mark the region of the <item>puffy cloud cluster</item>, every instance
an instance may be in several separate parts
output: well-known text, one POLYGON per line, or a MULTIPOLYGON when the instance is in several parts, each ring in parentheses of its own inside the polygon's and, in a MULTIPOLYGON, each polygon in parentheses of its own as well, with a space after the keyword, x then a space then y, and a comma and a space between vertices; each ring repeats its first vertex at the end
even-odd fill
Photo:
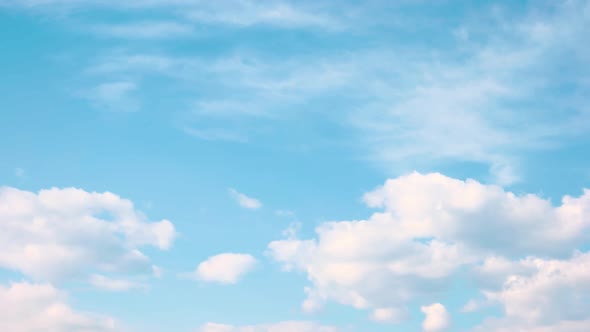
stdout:
MULTIPOLYGON (((432 238, 449 243, 460 243, 480 252, 495 253, 509 257, 520 257, 524 255, 568 255, 573 250, 590 238, 587 232, 590 228, 590 191, 585 191, 580 198, 565 196, 560 206, 554 207, 550 201, 533 194, 518 196, 497 186, 484 185, 473 180, 461 181, 438 174, 423 175, 416 173, 387 181, 383 186, 365 196, 365 200, 370 207, 385 208, 385 215, 403 239, 432 238)), ((377 218, 379 213, 372 217, 377 218)))
POLYGON ((528 258, 515 262, 509 262, 496 259, 489 260, 477 271, 483 275, 491 274, 495 277, 489 280, 486 288, 483 292, 484 300, 473 302, 469 309, 477 309, 477 305, 501 304, 504 309, 505 317, 501 319, 488 319, 477 331, 506 331, 510 330, 543 331, 555 331, 560 332, 589 330, 590 323, 590 253, 576 253, 572 258, 564 260, 528 258))
MULTIPOLYGON (((174 226, 167 220, 147 222, 142 214, 135 209, 132 202, 111 193, 95 193, 73 188, 41 190, 37 193, 0 186, 0 267, 22 273, 26 277, 51 283, 69 280, 84 280, 95 287, 113 291, 122 291, 146 285, 123 279, 115 279, 102 274, 113 274, 127 277, 132 275, 147 276, 157 269, 139 249, 144 246, 151 246, 164 250, 171 246, 175 236, 174 226)), ((0 287, 0 330, 18 332, 45 331, 62 332, 85 331, 99 332, 120 330, 113 319, 92 314, 77 312, 68 305, 65 293, 48 283, 41 284, 22 282, 0 287)))
POLYGON ((20 272, 27 276, 38 280, 57 281, 73 278, 87 279, 91 273, 124 274, 151 273, 153 268, 148 257, 139 250, 143 246, 153 246, 163 250, 170 248, 175 237, 175 229, 170 221, 147 222, 142 214, 135 209, 132 202, 111 193, 97 193, 71 188, 42 190, 37 193, 4 187, 0 191, 0 267, 20 272))
POLYGON ((68 305, 64 294, 48 284, 33 284, 24 282, 11 284, 7 287, 0 285, 0 325, 0 331, 22 332, 41 331, 61 332, 90 331, 95 332, 118 331, 116 322, 111 318, 77 312, 68 305))
MULTIPOLYGON (((477 277, 487 303, 501 305, 506 311, 506 318, 492 323, 501 326, 526 326, 527 331, 549 324, 577 324, 590 317, 587 306, 580 305, 571 309, 564 309, 564 303, 590 303, 586 282, 589 266, 585 253, 566 260, 590 238, 590 191, 586 191, 579 197, 564 197, 559 207, 536 195, 516 195, 497 186, 482 184, 472 180, 463 181, 436 174, 414 173, 387 181, 384 185, 365 195, 365 202, 371 207, 384 209, 363 220, 326 222, 316 228, 317 238, 301 239, 294 236, 269 243, 269 254, 288 269, 304 271, 311 283, 302 308, 312 311, 331 301, 363 309, 373 309, 372 319, 387 321, 398 310, 402 310, 411 301, 435 302, 461 267, 467 267, 477 277)), ((425 328, 449 320, 431 318, 444 316, 432 306, 422 308, 426 315, 425 328)), ((474 301, 467 309, 477 309, 474 301)))

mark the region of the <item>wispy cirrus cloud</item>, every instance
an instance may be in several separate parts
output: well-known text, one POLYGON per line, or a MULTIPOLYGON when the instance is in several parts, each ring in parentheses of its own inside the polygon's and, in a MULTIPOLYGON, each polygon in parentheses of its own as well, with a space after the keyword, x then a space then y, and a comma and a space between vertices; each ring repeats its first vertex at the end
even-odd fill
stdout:
POLYGON ((192 35, 195 32, 193 27, 189 24, 172 21, 139 21, 141 22, 123 23, 105 23, 93 25, 88 29, 91 31, 103 36, 131 39, 158 39, 179 37, 192 35))
MULTIPOLYGON (((321 45, 310 45, 309 52, 277 55, 262 48, 237 48, 208 55, 162 51, 158 53, 134 50, 100 55, 88 70, 100 79, 131 76, 137 78, 159 74, 190 92, 178 97, 186 100, 186 108, 175 113, 183 113, 180 129, 199 139, 251 142, 269 133, 279 132, 284 119, 307 119, 313 116, 340 130, 347 130, 357 137, 341 143, 357 150, 359 154, 387 172, 396 174, 415 169, 428 170, 451 163, 474 163, 485 166, 498 184, 513 184, 522 178, 527 161, 526 153, 551 149, 562 145, 567 138, 585 136, 590 122, 587 100, 590 83, 587 70, 590 51, 583 40, 588 33, 588 2, 583 0, 538 4, 520 12, 508 13, 499 4, 459 22, 456 27, 440 29, 436 20, 423 27, 445 41, 444 45, 426 50, 419 39, 405 43, 386 43, 322 50, 321 45), (198 84, 208 87, 199 91, 189 90, 198 84)), ((220 25, 225 27, 266 26, 297 28, 313 27, 318 31, 329 30, 334 4, 314 5, 310 3, 243 1, 198 2, 184 1, 141 1, 126 3, 110 3, 98 1, 37 0, 20 4, 36 7, 67 6, 101 6, 138 14, 148 8, 164 8, 170 11, 165 20, 145 27, 140 23, 105 25, 100 29, 105 33, 125 37, 163 38, 167 36, 190 35, 194 26, 220 25)), ((133 86, 100 84, 94 91, 94 104, 107 109, 138 109, 141 103, 133 86)), ((367 35, 374 33, 375 24, 393 34, 405 34, 408 28, 395 20, 390 23, 377 17, 368 8, 344 7, 344 12, 354 12, 354 26, 367 35)), ((402 3, 395 8, 385 5, 383 11, 404 8, 402 3)))
POLYGON ((342 143, 359 150, 359 154, 389 172, 397 173, 415 169, 425 169, 456 162, 472 162, 487 166, 496 183, 509 184, 519 181, 527 152, 551 149, 562 145, 567 138, 585 136, 590 123, 585 94, 590 88, 585 69, 589 51, 583 40, 588 31, 588 11, 575 9, 589 7, 586 1, 563 2, 514 16, 479 13, 483 18, 464 22, 457 28, 447 32, 451 48, 425 54, 419 45, 392 45, 331 53, 276 56, 260 51, 224 53, 213 56, 136 53, 120 53, 100 58, 91 70, 105 75, 158 73, 185 85, 206 81, 211 90, 199 92, 199 98, 188 98, 184 123, 198 122, 194 136, 199 138, 255 142, 260 124, 280 127, 282 119, 304 119, 315 114, 361 139, 342 143), (499 28, 490 30, 479 21, 493 21, 499 28), (554 68, 579 68, 562 72, 554 68), (565 85, 576 89, 563 89, 565 85))
POLYGON ((231 0, 229 1, 201 2, 200 6, 196 6, 187 13, 187 17, 192 20, 202 23, 219 24, 239 26, 243 27, 255 25, 268 25, 283 28, 304 28, 308 27, 313 28, 334 29, 341 26, 334 17, 327 16, 325 12, 321 12, 317 8, 305 8, 306 2, 297 3, 282 1, 250 1, 231 0))
POLYGON ((138 111, 141 107, 141 100, 135 94, 139 88, 134 81, 115 81, 111 82, 101 83, 100 84, 80 94, 90 101, 97 109, 118 112, 133 112, 138 111))
MULTIPOLYGON (((0 0, 0 6, 42 11, 53 11, 57 10, 72 15, 83 8, 100 8, 121 11, 131 14, 140 14, 146 10, 156 9, 175 18, 177 22, 182 22, 203 25, 223 26, 241 28, 252 26, 267 26, 286 29, 297 28, 328 29, 339 29, 343 27, 339 20, 326 9, 308 1, 294 3, 289 1, 247 0, 194 1, 176 0, 167 1, 159 0, 145 0, 120 2, 99 0, 0 0)), ((107 31, 114 29, 114 36, 134 31, 139 33, 132 35, 138 37, 145 36, 145 32, 137 31, 128 27, 120 27, 114 26, 104 26, 107 31)), ((164 30, 172 30, 178 33, 180 26, 168 26, 157 28, 158 33, 164 30)), ((145 26, 154 32, 154 27, 145 26)), ((187 32, 184 28, 188 26, 182 26, 182 32, 187 32)))
POLYGON ((590 281, 590 271, 587 267, 590 262, 590 254, 577 252, 571 258, 562 260, 530 257, 517 261, 510 262, 497 259, 492 259, 483 266, 478 273, 484 274, 492 273, 496 282, 489 283, 483 292, 483 305, 500 305, 503 309, 505 316, 500 318, 489 318, 473 331, 490 331, 497 332, 513 330, 520 330, 545 332, 552 331, 560 332, 573 331, 582 331, 590 326, 589 307, 588 302, 590 281))

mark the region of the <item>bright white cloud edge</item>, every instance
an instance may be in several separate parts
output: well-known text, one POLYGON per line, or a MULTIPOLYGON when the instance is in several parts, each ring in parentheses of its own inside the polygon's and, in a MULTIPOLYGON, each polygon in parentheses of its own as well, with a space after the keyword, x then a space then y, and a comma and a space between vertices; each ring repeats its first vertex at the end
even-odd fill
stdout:
MULTIPOLYGON (((590 191, 586 190, 578 197, 565 196, 557 207, 548 200, 533 194, 516 195, 494 185, 485 185, 473 180, 462 181, 439 174, 413 173, 386 181, 384 185, 365 195, 365 200, 370 207, 382 209, 365 220, 325 222, 316 228, 317 238, 300 239, 290 231, 286 239, 269 243, 269 254, 287 270, 298 270, 306 273, 311 285, 304 290, 308 297, 301 305, 305 311, 314 311, 331 301, 365 310, 373 310, 372 319, 385 320, 391 315, 385 308, 404 309, 410 301, 423 301, 426 312, 432 317, 443 317, 442 311, 432 312, 438 307, 427 307, 428 303, 437 302, 451 279, 460 277, 458 270, 463 266, 476 277, 484 302, 502 307, 506 318, 495 322, 493 326, 525 327, 531 330, 562 324, 582 324, 590 318, 590 309, 582 304, 590 301, 590 270, 586 253, 576 253, 588 240, 590 225, 590 191), (556 293, 579 304, 567 311, 564 304, 550 300, 556 293), (535 311, 526 308, 540 302, 547 305, 535 305, 535 311)), ((445 320, 430 318, 428 322, 445 320)))
POLYGON ((14 332, 50 331, 55 332, 89 331, 96 332, 112 332, 119 331, 119 325, 113 318, 95 314, 76 311, 67 303, 67 297, 65 293, 58 290, 49 284, 36 284, 24 282, 0 285, 0 330, 14 332))
POLYGON ((222 253, 208 258, 199 264, 195 272, 183 275, 192 277, 205 282, 214 282, 224 284, 237 284, 245 275, 253 270, 257 263, 257 260, 253 255, 237 253, 222 253))
POLYGON ((231 197, 235 199, 238 204, 242 207, 248 209, 254 209, 252 210, 258 209, 262 207, 262 205, 261 201, 255 198, 251 197, 236 190, 232 188, 231 187, 228 191, 231 197))
POLYGON ((37 193, 6 187, 0 187, 0 267, 19 272, 32 279, 46 281, 58 281, 78 279, 86 279, 91 274, 109 273, 122 276, 142 274, 151 275, 153 268, 149 258, 140 251, 142 247, 149 246, 164 250, 170 249, 176 236, 174 225, 168 220, 148 222, 143 214, 135 208, 132 202, 109 192, 102 193, 88 192, 81 189, 71 188, 42 190, 37 193))

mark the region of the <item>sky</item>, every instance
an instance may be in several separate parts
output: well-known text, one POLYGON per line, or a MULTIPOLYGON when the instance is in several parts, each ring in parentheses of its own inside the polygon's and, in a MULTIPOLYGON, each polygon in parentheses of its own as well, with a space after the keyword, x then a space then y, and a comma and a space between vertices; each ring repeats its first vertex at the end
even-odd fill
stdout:
POLYGON ((585 332, 590 330, 590 188, 590 135, 590 0, 475 1, 459 0, 340 1, 236 0, 0 0, 0 330, 15 332, 443 332, 585 332))

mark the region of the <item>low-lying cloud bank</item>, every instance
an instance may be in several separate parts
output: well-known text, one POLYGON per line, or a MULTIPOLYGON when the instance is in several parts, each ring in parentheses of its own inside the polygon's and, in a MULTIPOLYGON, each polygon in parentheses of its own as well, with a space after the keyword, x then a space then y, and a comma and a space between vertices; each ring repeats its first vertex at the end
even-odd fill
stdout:
MULTIPOLYGON (((301 239, 293 235, 285 239, 271 242, 268 246, 269 254, 286 269, 305 272, 311 284, 305 290, 307 298, 301 306, 307 311, 317 310, 330 301, 374 312, 372 318, 391 318, 384 313, 402 312, 411 301, 421 301, 426 305, 438 302, 454 278, 470 278, 478 286, 482 296, 467 303, 463 311, 474 311, 492 305, 499 305, 504 311, 504 317, 485 321, 479 330, 496 331, 523 329, 530 331, 571 331, 590 327, 590 254, 580 251, 590 238, 590 191, 584 190, 580 197, 564 196, 559 205, 533 194, 517 195, 494 185, 485 185, 473 180, 462 181, 439 174, 424 174, 414 173, 386 181, 384 185, 365 195, 364 200, 369 207, 380 209, 365 220, 326 222, 317 227, 315 238, 301 239)), ((444 314, 442 327, 447 327, 449 318, 444 314)), ((438 325, 425 322, 425 327, 438 325)))

